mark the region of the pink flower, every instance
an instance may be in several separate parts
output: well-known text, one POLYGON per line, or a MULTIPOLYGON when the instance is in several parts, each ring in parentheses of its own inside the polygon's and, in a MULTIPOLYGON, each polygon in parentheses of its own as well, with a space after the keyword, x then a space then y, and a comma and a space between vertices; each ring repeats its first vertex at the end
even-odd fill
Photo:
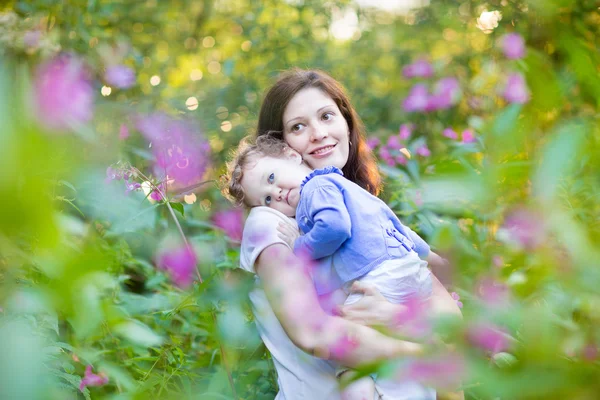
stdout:
POLYGON ((421 145, 416 151, 417 154, 423 157, 428 157, 432 154, 427 146, 428 145, 421 145))
POLYGON ((395 162, 393 157, 390 153, 387 147, 380 147, 379 151, 379 155, 380 157, 387 165, 392 167, 395 166, 395 162))
POLYGON ((399 131, 399 135, 398 135, 401 140, 407 140, 411 137, 413 128, 412 124, 402 124, 400 127, 399 131))
POLYGON ((415 84, 411 89, 408 96, 405 99, 402 106, 405 112, 418 112, 425 111, 427 107, 429 98, 427 86, 423 84, 415 84))
POLYGON ((427 318, 427 311, 424 302, 416 296, 412 296, 402 303, 405 307, 398 312, 394 318, 394 323, 406 333, 407 335, 415 337, 425 337, 431 330, 431 325, 427 318))
POLYGON ((524 208, 520 208, 513 211, 506 217, 502 228, 508 233, 508 239, 513 241, 526 249, 532 250, 542 244, 545 238, 545 228, 542 220, 539 215, 524 208))
POLYGON ((427 358, 423 358, 410 361, 407 366, 400 371, 399 376, 401 380, 417 381, 430 386, 454 390, 458 386, 464 378, 466 371, 465 361, 460 355, 448 353, 427 358))
POLYGON ((243 230, 243 213, 241 209, 231 209, 223 211, 219 211, 213 214, 212 219, 213 224, 218 228, 224 231, 227 236, 233 240, 237 242, 241 242, 243 230))
POLYGON ((92 372, 92 366, 88 364, 85 370, 84 376, 81 381, 79 388, 80 391, 83 391, 85 387, 90 386, 99 387, 97 386, 102 386, 108 383, 108 378, 102 371, 98 376, 92 372))
POLYGON ((390 136, 388 139, 387 145, 388 149, 393 150, 398 150, 403 146, 400 140, 399 136, 393 135, 395 136, 390 136))
POLYGON ((405 165, 408 163, 408 159, 402 154, 398 154, 394 159, 397 164, 401 165, 405 165))
POLYGON ((472 130, 468 129, 467 129, 462 132, 462 142, 465 143, 473 143, 477 141, 475 134, 472 130))
POLYGON ((455 292, 453 292, 452 291, 451 296, 456 302, 459 308, 463 308, 463 304, 460 300, 460 296, 455 292))
POLYGON ((161 249, 157 255, 156 262, 158 268, 168 272, 174 284, 182 288, 189 287, 193 281, 196 270, 197 258, 193 249, 189 246, 185 244, 179 244, 181 245, 161 249))
POLYGON ((596 345, 588 343, 583 349, 583 358, 588 361, 595 361, 598 357, 598 349, 596 345))
POLYGON ((135 84, 136 79, 135 72, 130 67, 123 65, 113 65, 106 68, 106 71, 104 76, 105 80, 109 85, 117 87, 123 89, 129 88, 135 84))
POLYGON ((494 353, 501 352, 509 348, 509 337, 506 332, 493 324, 480 322, 473 325, 467 330, 467 338, 473 345, 487 351, 494 353))
POLYGON ((494 266, 498 267, 502 267, 504 265, 504 261, 501 255, 494 255, 492 258, 492 262, 494 266))
POLYGON ((404 67, 402 71, 403 76, 407 78, 420 77, 429 77, 433 76, 434 71, 432 65, 425 59, 420 59, 404 67))
POLYGON ((370 150, 374 150, 376 147, 380 145, 380 139, 376 137, 371 137, 367 139, 366 143, 370 150))
POLYGON ((477 285, 477 293, 479 297, 488 307, 495 308, 503 308, 507 306, 510 300, 510 294, 508 286, 491 278, 482 278, 477 285))
POLYGON ((510 103, 524 104, 529 101, 530 95, 524 78, 521 74, 513 73, 508 76, 505 88, 504 87, 503 97, 510 103))
POLYGON ((447 77, 439 80, 435 85, 432 95, 428 97, 428 100, 426 108, 427 111, 432 111, 436 110, 447 109, 453 106, 460 100, 461 94, 461 90, 457 79, 452 77, 447 77))
POLYGON ((448 138, 453 140, 457 140, 458 139, 458 135, 454 130, 450 128, 446 128, 442 133, 442 135, 448 138))
POLYGON ((74 56, 63 54, 43 64, 37 69, 33 84, 35 109, 38 120, 47 128, 53 130, 67 130, 89 122, 93 116, 93 108, 94 94, 82 61, 74 56))
POLYGON ((522 58, 525 54, 526 50, 525 46, 525 42, 522 36, 516 33, 510 33, 501 37, 500 42, 505 56, 509 59, 518 59, 522 58))
POLYGON ((138 118, 137 127, 142 134, 151 144, 153 153, 155 158, 154 173, 157 178, 162 181, 166 180, 169 188, 179 189, 200 183, 209 164, 210 147, 194 124, 187 120, 176 120, 164 114, 157 113, 138 118))
POLYGON ((130 135, 128 127, 124 124, 121 124, 119 131, 119 138, 120 140, 124 140, 128 138, 130 135))
POLYGON ((330 346, 329 351, 334 359, 338 359, 342 357, 350 351, 354 350, 358 345, 358 340, 351 338, 347 335, 343 335, 332 345, 330 346))

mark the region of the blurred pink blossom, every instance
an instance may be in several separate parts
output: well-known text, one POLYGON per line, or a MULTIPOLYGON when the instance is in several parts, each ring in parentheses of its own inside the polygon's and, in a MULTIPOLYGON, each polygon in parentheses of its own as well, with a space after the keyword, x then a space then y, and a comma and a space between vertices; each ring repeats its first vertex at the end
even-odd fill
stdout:
POLYGON ((454 130, 450 128, 446 128, 442 133, 442 135, 450 139, 454 140, 458 139, 458 135, 454 130))
POLYGON ((513 73, 508 76, 506 84, 503 92, 503 96, 507 102, 512 103, 523 104, 529 101, 530 95, 524 78, 522 74, 517 73, 513 73))
POLYGON ((379 155, 380 157, 387 165, 392 167, 395 166, 395 162, 393 157, 389 151, 387 147, 380 147, 379 151, 379 155))
POLYGON ((489 307, 496 308, 503 308, 507 306, 510 300, 510 292, 508 286, 490 277, 480 279, 477 285, 477 293, 482 302, 489 307))
POLYGON ((593 361, 597 360, 598 356, 598 348, 595 344, 591 343, 588 343, 583 349, 583 358, 588 361, 593 361))
POLYGON ((452 77, 447 77, 439 80, 435 85, 432 93, 428 98, 426 107, 426 111, 431 111, 444 109, 448 109, 457 103, 460 99, 462 93, 457 79, 452 77))
POLYGON ((411 64, 405 66, 402 71, 403 76, 407 78, 420 77, 429 77, 433 76, 434 71, 432 65, 425 59, 423 58, 416 61, 411 64))
POLYGON ((462 142, 465 143, 473 143, 477 141, 475 134, 472 130, 468 129, 467 129, 462 132, 462 142))
POLYGON ((106 82, 110 85, 118 88, 125 89, 129 88, 135 84, 136 78, 135 73, 133 69, 127 66, 123 65, 112 65, 107 67, 104 77, 106 82))
POLYGON ((158 268, 168 272, 173 282, 176 285, 182 288, 185 288, 190 286, 194 279, 194 275, 196 271, 197 257, 192 247, 185 244, 178 244, 180 245, 167 247, 160 249, 157 255, 156 262, 158 268))
POLYGON ((401 369, 398 378, 402 380, 416 381, 431 386, 438 388, 454 390, 460 385, 466 374, 466 364, 464 359, 458 354, 447 353, 426 358, 411 360, 406 367, 401 369))
POLYGON ((121 124, 120 128, 119 129, 119 138, 120 140, 124 140, 128 138, 130 135, 128 127, 124 124, 121 124))
POLYGON ((380 145, 380 139, 376 137, 371 137, 367 139, 366 143, 370 150, 374 150, 376 147, 380 145))
POLYGON ((510 33, 501 37, 500 41, 503 51, 505 55, 508 59, 518 59, 522 58, 525 54, 526 50, 525 46, 525 42, 522 36, 516 33, 510 33))
POLYGON ((157 113, 140 117, 137 122, 137 127, 143 136, 149 141, 155 158, 154 169, 155 176, 162 181, 167 179, 167 188, 172 189, 178 189, 200 183, 210 162, 210 146, 201 134, 200 130, 190 121, 173 119, 165 114, 157 113))
POLYGON ((533 249, 542 244, 545 239, 545 227, 542 219, 540 215, 524 208, 519 208, 509 213, 505 219, 503 226, 503 229, 508 233, 508 239, 517 243, 526 249, 533 249))
POLYGON ((504 265, 504 261, 502 256, 498 255, 494 255, 492 258, 492 262, 494 266, 498 267, 502 267, 504 265))
POLYGON ((467 337, 471 344, 484 350, 496 353, 504 351, 508 349, 510 344, 508 336, 506 332, 492 323, 480 322, 472 325, 467 331, 467 337))
POLYGON ((84 376, 81 381, 79 388, 80 391, 83 391, 86 386, 92 386, 96 387, 106 385, 108 382, 108 378, 102 371, 98 376, 92 372, 92 366, 87 364, 85 371, 84 376))
POLYGON ((451 296, 456 302, 459 308, 463 308, 463 304, 460 300, 460 296, 455 292, 453 292, 452 291, 451 296))
POLYGON ((230 210, 219 211, 214 213, 212 217, 212 221, 215 226, 220 229, 224 231, 226 235, 234 241, 241 242, 243 230, 243 213, 241 209, 228 209, 230 210))
POLYGON ((387 142, 387 146, 389 150, 398 150, 403 146, 400 140, 399 136, 395 135, 389 137, 387 142))
POLYGON ((394 159, 397 164, 401 165, 405 165, 408 163, 408 159, 402 154, 398 154, 394 159))
POLYGON ((338 359, 342 357, 349 352, 355 349, 358 345, 358 340, 351 338, 347 335, 341 335, 338 339, 334 344, 330 346, 329 351, 334 359, 338 359))
POLYGON ((94 95, 92 85, 88 79, 88 75, 81 60, 74 55, 62 54, 49 61, 44 63, 37 69, 33 84, 33 92, 36 115, 41 124, 52 130, 68 130, 89 122, 93 116, 94 95))
POLYGON ((400 127, 399 131, 399 135, 398 135, 401 140, 407 140, 411 137, 413 128, 412 124, 402 124, 400 127))
POLYGON ((416 151, 416 153, 420 156, 424 157, 428 157, 431 156, 431 152, 427 146, 428 145, 421 145, 416 151))
POLYGON ((431 330, 431 325, 427 318, 427 310, 423 301, 418 296, 413 296, 408 298, 401 304, 405 306, 401 311, 396 314, 394 318, 394 324, 409 336, 418 337, 425 337, 431 330))
POLYGON ((402 107, 407 112, 418 112, 425 111, 427 107, 428 103, 429 96, 427 86, 423 84, 415 84, 411 89, 407 97, 404 99, 402 107))

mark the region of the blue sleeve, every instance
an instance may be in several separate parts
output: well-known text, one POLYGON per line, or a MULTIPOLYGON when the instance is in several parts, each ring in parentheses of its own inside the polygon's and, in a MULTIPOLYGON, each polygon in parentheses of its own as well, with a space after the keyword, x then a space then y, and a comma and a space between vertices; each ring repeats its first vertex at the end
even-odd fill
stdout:
MULTIPOLYGON (((306 215, 314 224, 310 230, 296 240, 294 246, 294 252, 297 254, 307 254, 314 259, 319 259, 331 255, 338 250, 345 241, 351 237, 351 219, 345 204, 343 194, 338 187, 328 182, 325 182, 314 188, 310 187, 308 192, 302 194, 305 199, 307 206, 307 211, 306 215)), ((303 190, 308 189, 306 185, 303 190)))
POLYGON ((425 258, 429 255, 430 251, 430 247, 418 234, 413 231, 408 227, 404 225, 397 219, 394 224, 400 224, 396 228, 411 240, 415 245, 415 251, 421 259, 425 258))

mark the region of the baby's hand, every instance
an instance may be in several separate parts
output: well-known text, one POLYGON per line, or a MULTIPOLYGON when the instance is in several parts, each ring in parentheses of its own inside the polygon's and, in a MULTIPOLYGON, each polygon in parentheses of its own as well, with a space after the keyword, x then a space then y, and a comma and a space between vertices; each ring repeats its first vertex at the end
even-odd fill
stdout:
POLYGON ((299 237, 300 234, 298 230, 293 228, 290 224, 286 224, 280 222, 277 227, 278 231, 278 236, 283 240, 293 249, 295 240, 299 237))

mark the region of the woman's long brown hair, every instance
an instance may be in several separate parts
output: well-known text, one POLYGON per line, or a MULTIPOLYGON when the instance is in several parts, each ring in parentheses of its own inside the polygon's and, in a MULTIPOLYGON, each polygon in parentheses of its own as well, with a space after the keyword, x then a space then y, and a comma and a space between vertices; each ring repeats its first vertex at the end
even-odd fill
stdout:
POLYGON ((283 73, 278 80, 267 93, 263 101, 259 116, 257 136, 270 135, 283 139, 283 114, 289 102, 296 93, 305 88, 317 88, 329 95, 336 104, 347 122, 350 132, 350 145, 348 160, 342 170, 346 178, 354 182, 374 195, 378 195, 381 188, 381 178, 373 155, 366 144, 364 125, 358 116, 349 99, 342 85, 323 71, 315 70, 304 70, 296 68, 283 73))

